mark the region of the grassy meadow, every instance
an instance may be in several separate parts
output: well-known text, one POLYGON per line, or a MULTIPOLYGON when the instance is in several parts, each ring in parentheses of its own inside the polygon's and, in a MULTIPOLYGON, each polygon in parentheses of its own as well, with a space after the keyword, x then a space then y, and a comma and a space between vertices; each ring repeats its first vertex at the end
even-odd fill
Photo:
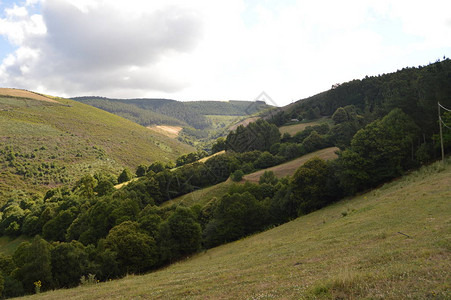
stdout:
POLYGON ((65 290, 53 291, 27 297, 27 299, 338 299, 451 299, 451 167, 449 159, 447 166, 435 163, 366 193, 342 201, 262 233, 225 245, 205 251, 160 270, 142 276, 128 275, 123 279, 65 290))

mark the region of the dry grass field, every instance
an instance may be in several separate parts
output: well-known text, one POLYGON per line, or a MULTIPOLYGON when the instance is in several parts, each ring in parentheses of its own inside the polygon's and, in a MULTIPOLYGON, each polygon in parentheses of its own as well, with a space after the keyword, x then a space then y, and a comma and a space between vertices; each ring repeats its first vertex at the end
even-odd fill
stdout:
POLYGON ((310 159, 314 157, 318 157, 326 160, 335 159, 337 156, 336 151, 339 150, 337 147, 331 147, 316 151, 300 157, 288 162, 269 168, 245 175, 243 178, 244 180, 252 182, 258 182, 261 177, 265 171, 270 171, 274 172, 275 176, 280 178, 287 176, 292 176, 298 168, 310 159))
POLYGON ((197 161, 204 163, 209 159, 215 156, 225 154, 225 150, 221 150, 223 151, 220 151, 216 153, 209 156, 203 158, 197 161))
POLYGON ((225 245, 205 251, 160 270, 142 276, 130 275, 120 280, 39 294, 26 299, 261 299, 451 299, 451 167, 449 159, 446 167, 438 163, 422 169, 367 193, 345 200, 262 233, 225 245))
POLYGON ((161 205, 165 207, 173 205, 177 205, 192 206, 198 204, 202 206, 206 204, 214 197, 219 198, 223 195, 226 194, 229 188, 233 183, 229 178, 227 181, 205 188, 197 190, 192 192, 173 199, 166 202, 161 205))
POLYGON ((249 117, 229 127, 228 130, 236 130, 237 127, 241 125, 243 125, 245 127, 250 124, 249 123, 253 122, 257 122, 256 121, 261 118, 259 117, 249 117))
POLYGON ((177 138, 180 132, 183 128, 179 126, 159 125, 154 125, 152 126, 148 126, 147 128, 151 130, 164 135, 170 138, 174 138, 173 139, 177 138))
POLYGON ((302 131, 308 126, 321 125, 319 124, 325 123, 329 123, 330 119, 326 117, 310 122, 304 122, 296 124, 283 126, 279 127, 279 130, 283 136, 284 133, 288 133, 292 136, 293 136, 297 133, 302 131))
POLYGON ((30 99, 49 102, 58 103, 58 102, 50 98, 43 95, 37 93, 19 89, 5 88, 0 88, 0 95, 3 96, 8 96, 13 97, 30 99))

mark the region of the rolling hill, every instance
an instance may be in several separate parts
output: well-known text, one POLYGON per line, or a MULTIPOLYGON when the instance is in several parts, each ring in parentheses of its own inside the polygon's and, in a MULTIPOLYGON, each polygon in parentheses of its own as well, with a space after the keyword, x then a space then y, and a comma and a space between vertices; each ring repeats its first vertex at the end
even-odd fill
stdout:
POLYGON ((8 191, 21 190, 28 192, 41 192, 61 184, 72 183, 84 174, 104 170, 117 174, 119 170, 127 167, 133 169, 141 163, 149 164, 156 160, 164 162, 173 161, 182 154, 194 151, 192 147, 157 133, 130 121, 96 108, 72 100, 50 97, 26 91, 10 89, 0 89, 0 190, 4 196, 8 191))
POLYGON ((451 164, 435 163, 376 189, 351 199, 347 199, 262 233, 200 253, 161 270, 142 276, 128 275, 124 279, 65 290, 58 290, 28 297, 25 299, 142 299, 146 298, 159 299, 361 299, 446 299, 450 298, 451 243, 451 221, 449 213, 451 209, 451 164))

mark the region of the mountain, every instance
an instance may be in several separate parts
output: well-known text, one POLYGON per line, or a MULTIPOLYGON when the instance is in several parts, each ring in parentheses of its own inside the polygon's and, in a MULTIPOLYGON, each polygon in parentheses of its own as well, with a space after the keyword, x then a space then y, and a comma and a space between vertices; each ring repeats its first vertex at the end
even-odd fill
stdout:
POLYGON ((133 122, 85 104, 72 100, 47 96, 27 91, 11 89, 0 89, 0 164, 1 168, 0 189, 3 196, 12 190, 24 190, 28 192, 41 191, 64 184, 72 183, 84 174, 105 170, 117 174, 123 168, 135 169, 140 163, 149 164, 154 161, 170 162, 183 154, 194 151, 192 147, 149 130, 133 122))

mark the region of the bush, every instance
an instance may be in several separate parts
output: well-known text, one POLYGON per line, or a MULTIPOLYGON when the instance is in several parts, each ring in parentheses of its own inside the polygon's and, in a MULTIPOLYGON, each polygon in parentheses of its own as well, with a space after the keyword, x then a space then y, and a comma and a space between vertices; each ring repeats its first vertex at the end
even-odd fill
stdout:
POLYGON ((241 170, 236 170, 236 171, 232 173, 231 178, 234 182, 240 182, 242 179, 244 175, 244 172, 241 170))
POLYGON ((264 169, 273 166, 277 164, 276 159, 271 153, 267 152, 263 152, 257 160, 255 161, 254 166, 254 167, 260 169, 264 169))
POLYGON ((268 184, 273 185, 277 184, 278 180, 275 175, 274 172, 270 171, 265 171, 263 175, 261 176, 259 180, 259 184, 268 184))

